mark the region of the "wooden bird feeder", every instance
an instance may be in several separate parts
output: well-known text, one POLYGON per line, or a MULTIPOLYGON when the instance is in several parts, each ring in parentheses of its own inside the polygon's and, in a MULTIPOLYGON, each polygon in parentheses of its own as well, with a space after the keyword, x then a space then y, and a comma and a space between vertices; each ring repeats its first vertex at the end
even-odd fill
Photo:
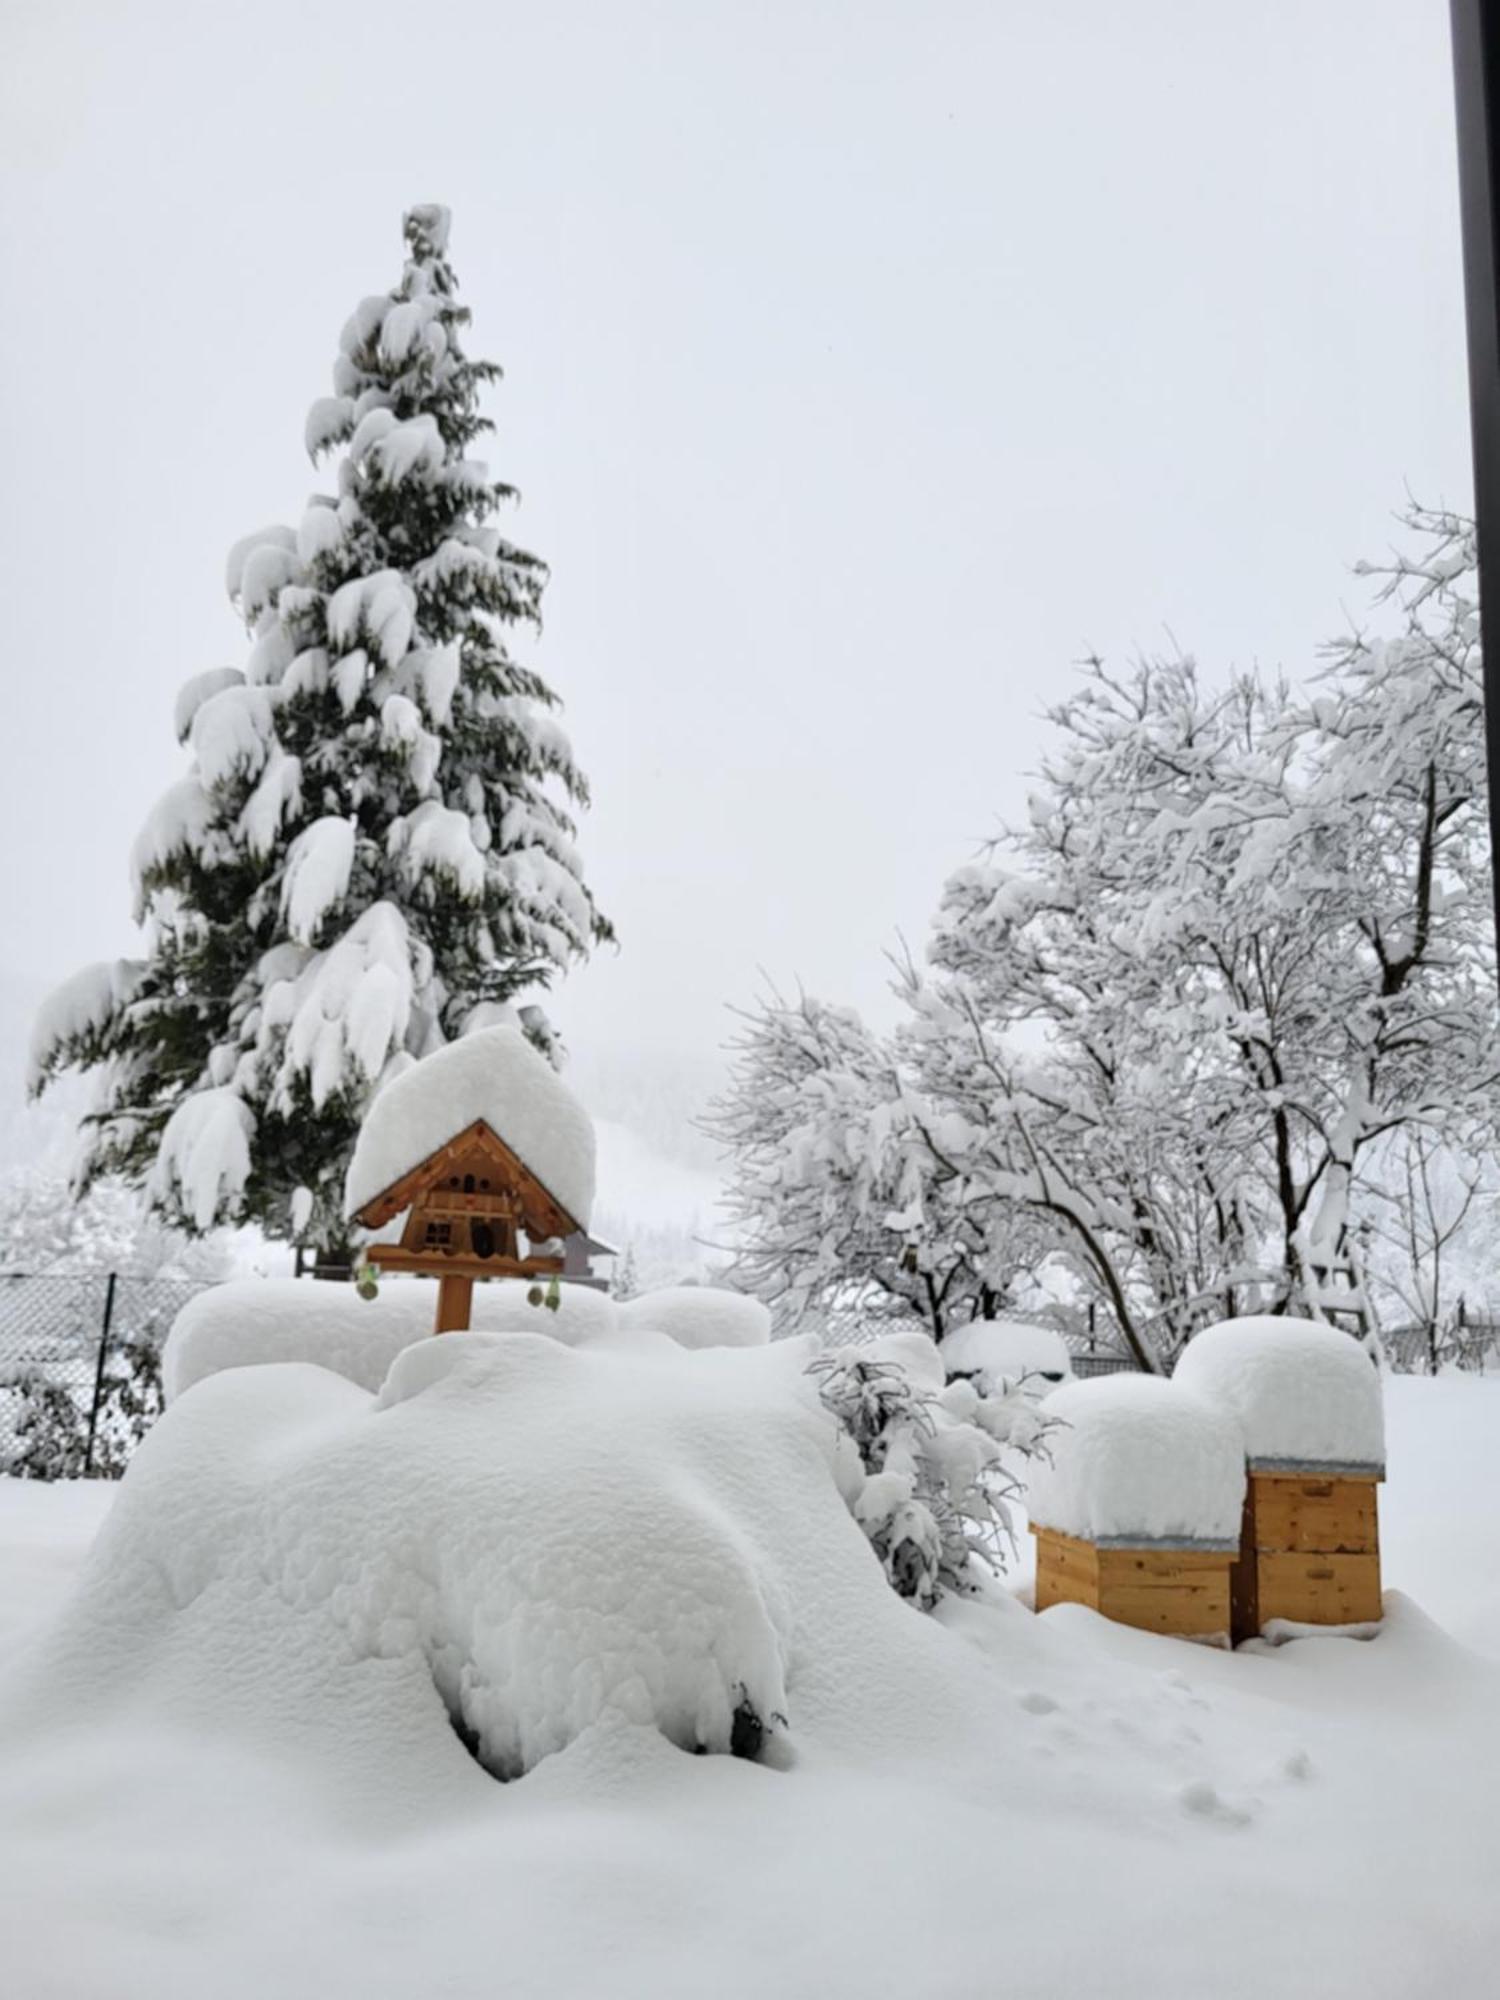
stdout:
POLYGON ((439 1278, 436 1333, 469 1327, 474 1279, 550 1277, 564 1272, 562 1240, 582 1227, 484 1120, 479 1118, 361 1207, 353 1217, 363 1228, 379 1231, 405 1210, 408 1217, 398 1243, 370 1243, 366 1255, 378 1270, 422 1273, 439 1278))
POLYGON ((1231 1580, 1233 1642, 1259 1635, 1272 1621, 1339 1626, 1373 1623, 1383 1615, 1378 1529, 1377 1486, 1383 1474, 1376 1468, 1284 1463, 1264 1464, 1250 1461, 1240 1549, 1231 1580))

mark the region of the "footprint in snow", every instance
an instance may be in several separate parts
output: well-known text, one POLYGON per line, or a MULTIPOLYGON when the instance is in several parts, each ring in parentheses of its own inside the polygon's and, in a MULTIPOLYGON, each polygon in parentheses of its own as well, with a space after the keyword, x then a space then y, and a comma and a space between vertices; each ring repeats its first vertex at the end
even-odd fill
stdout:
POLYGON ((1243 1806, 1238 1806, 1225 1799, 1208 1780, 1196 1780, 1183 1787, 1179 1794, 1179 1802, 1185 1810, 1197 1816, 1228 1826, 1242 1827, 1253 1823, 1254 1812, 1243 1806))
POLYGON ((1040 1691, 1032 1691, 1020 1697, 1020 1706, 1030 1714, 1043 1715, 1055 1712, 1060 1704, 1052 1697, 1040 1691))

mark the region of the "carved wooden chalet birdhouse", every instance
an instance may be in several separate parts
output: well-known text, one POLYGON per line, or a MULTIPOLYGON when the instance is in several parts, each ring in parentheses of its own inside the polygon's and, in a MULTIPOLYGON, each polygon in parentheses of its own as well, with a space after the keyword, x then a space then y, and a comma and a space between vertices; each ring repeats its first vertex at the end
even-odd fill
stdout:
POLYGON ((369 1231, 383 1231, 404 1215, 398 1238, 370 1242, 365 1255, 380 1271, 425 1273, 440 1278, 436 1332, 469 1326, 474 1279, 551 1277, 565 1272, 564 1240, 586 1229, 593 1182, 593 1133, 586 1115, 542 1057, 514 1030, 499 1028, 467 1038, 428 1057, 380 1093, 371 1109, 351 1165, 346 1202, 352 1220, 369 1231))

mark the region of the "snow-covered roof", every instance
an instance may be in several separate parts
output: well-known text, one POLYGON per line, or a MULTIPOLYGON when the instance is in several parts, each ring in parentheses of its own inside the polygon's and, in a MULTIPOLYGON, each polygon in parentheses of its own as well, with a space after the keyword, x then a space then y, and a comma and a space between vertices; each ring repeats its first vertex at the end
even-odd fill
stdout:
POLYGON ((479 1031, 440 1048, 387 1083, 375 1097, 362 1125, 346 1180, 345 1213, 353 1216, 478 1120, 484 1121, 578 1225, 587 1226, 594 1192, 595 1140, 589 1115, 552 1068, 517 1028, 501 1026, 479 1031))
POLYGON ((1123 1374, 1066 1385, 1047 1399, 1046 1412, 1060 1427, 1046 1439, 1052 1462, 1038 1461, 1029 1482, 1028 1507, 1033 1523, 1091 1542, 1128 1546, 1159 1544, 1238 1548, 1245 1483, 1244 1450, 1239 1426, 1232 1416, 1174 1381, 1146 1375, 1123 1374))
POLYGON ((1174 1380, 1232 1413, 1243 1429, 1248 1457, 1254 1465, 1312 1465, 1374 1471, 1384 1467, 1383 1401, 1379 1377, 1369 1355, 1351 1335, 1323 1323, 1287 1317, 1248 1316, 1219 1323, 1195 1336, 1177 1363, 1174 1380))

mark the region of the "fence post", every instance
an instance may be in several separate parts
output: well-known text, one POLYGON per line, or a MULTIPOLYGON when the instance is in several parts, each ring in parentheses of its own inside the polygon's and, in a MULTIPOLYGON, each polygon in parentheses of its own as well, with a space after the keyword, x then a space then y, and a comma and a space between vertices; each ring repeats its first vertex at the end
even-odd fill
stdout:
POLYGON ((102 1397, 116 1293, 116 1274, 112 1271, 107 1277, 104 1309, 96 1365, 84 1463, 84 1477, 92 1475, 97 1426, 102 1397))

